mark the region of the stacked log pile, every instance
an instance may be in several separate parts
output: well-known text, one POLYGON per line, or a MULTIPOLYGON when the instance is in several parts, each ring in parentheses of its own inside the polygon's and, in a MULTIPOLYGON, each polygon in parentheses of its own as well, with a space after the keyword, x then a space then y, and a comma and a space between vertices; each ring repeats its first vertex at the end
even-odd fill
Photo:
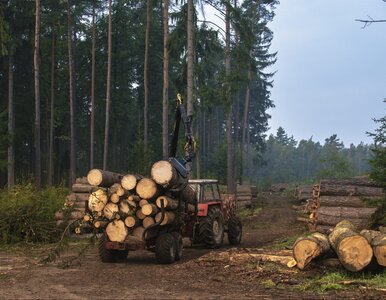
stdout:
POLYGON ((307 200, 302 209, 297 209, 301 212, 308 214, 307 218, 301 217, 298 220, 307 222, 311 230, 317 230, 321 232, 329 233, 337 223, 345 219, 349 220, 360 229, 364 229, 368 226, 371 217, 377 209, 382 200, 385 196, 384 190, 375 183, 371 181, 368 177, 361 177, 357 178, 336 180, 321 180, 320 185, 314 185, 312 198, 307 200))
POLYGON ((294 198, 300 201, 305 201, 312 198, 313 194, 313 190, 314 186, 312 185, 300 185, 295 188, 294 194, 294 198))
POLYGON ((256 186, 248 185, 237 185, 236 201, 237 205, 237 209, 249 208, 253 205, 251 204, 257 201, 257 188, 256 186))
POLYGON ((55 218, 57 225, 61 225, 64 222, 71 223, 79 219, 83 218, 86 206, 86 203, 88 199, 89 195, 93 188, 87 181, 86 176, 81 178, 77 178, 71 189, 71 193, 68 195, 66 197, 63 209, 55 213, 55 218))
POLYGON ((289 263, 289 266, 297 265, 298 269, 303 269, 313 261, 318 258, 328 255, 331 257, 333 255, 337 256, 342 266, 349 271, 356 272, 363 270, 373 261, 381 267, 386 267, 386 234, 379 231, 362 230, 359 234, 354 224, 349 221, 343 220, 337 224, 328 236, 318 232, 314 233, 309 236, 299 238, 295 243, 293 247, 293 251, 294 263, 289 263))
POLYGON ((178 222, 179 216, 184 213, 195 214, 196 193, 180 175, 169 161, 160 161, 153 164, 151 171, 151 178, 135 174, 129 174, 125 175, 94 169, 88 173, 87 179, 92 189, 88 197, 88 212, 83 218, 84 224, 89 224, 98 229, 104 228, 109 240, 113 242, 119 242, 148 239, 156 236, 158 228, 156 222, 161 226, 172 225, 178 222), (162 217, 161 207, 165 208, 165 213, 162 217))

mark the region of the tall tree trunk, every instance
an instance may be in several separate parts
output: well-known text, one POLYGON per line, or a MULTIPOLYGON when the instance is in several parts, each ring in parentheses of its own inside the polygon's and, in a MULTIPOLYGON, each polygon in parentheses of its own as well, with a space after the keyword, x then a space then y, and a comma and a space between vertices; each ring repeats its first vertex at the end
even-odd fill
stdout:
POLYGON ((53 158, 53 150, 54 128, 54 114, 55 92, 55 34, 53 29, 52 35, 51 56, 51 90, 50 109, 50 113, 49 136, 49 156, 48 179, 48 184, 50 187, 53 183, 53 171, 54 167, 53 158))
POLYGON ((7 182, 9 190, 13 188, 15 180, 14 179, 15 162, 14 149, 14 136, 15 126, 14 103, 14 98, 13 94, 14 84, 14 70, 13 72, 14 62, 13 49, 14 48, 10 47, 9 54, 9 66, 8 89, 8 132, 10 140, 8 146, 8 180, 7 182))
POLYGON ((193 21, 194 8, 193 4, 193 0, 187 0, 188 5, 187 36, 187 94, 187 115, 191 118, 193 114, 193 96, 194 80, 193 76, 194 72, 193 67, 194 52, 193 39, 193 30, 194 26, 193 21))
MULTIPOLYGON (((236 191, 236 187, 234 177, 234 170, 233 166, 234 154, 233 148, 232 127, 232 96, 227 90, 228 96, 226 118, 226 129, 227 151, 227 188, 229 194, 234 194, 236 191)), ((229 0, 226 3, 226 67, 226 73, 227 89, 229 89, 230 83, 231 62, 230 51, 230 4, 229 0)))
POLYGON ((148 67, 149 45, 149 40, 151 16, 151 0, 147 0, 146 15, 146 23, 145 44, 144 65, 144 147, 145 151, 147 149, 148 141, 148 67))
POLYGON ((71 0, 68 0, 67 4, 68 14, 68 22, 67 26, 68 34, 67 38, 68 46, 69 66, 68 64, 69 72, 69 96, 70 118, 70 167, 69 182, 70 186, 75 180, 76 174, 76 153, 75 142, 76 144, 75 137, 75 93, 74 70, 73 45, 72 40, 73 36, 72 31, 71 0))
POLYGON ((103 170, 107 169, 108 152, 109 144, 109 129, 110 117, 109 119, 110 111, 110 98, 111 90, 110 92, 111 78, 111 55, 112 39, 111 34, 112 36, 112 0, 109 0, 109 10, 108 33, 108 57, 107 72, 106 95, 106 106, 105 129, 104 146, 103 165, 103 170))
POLYGON ((169 114, 168 107, 168 90, 169 86, 168 79, 169 81, 168 70, 169 61, 168 44, 167 46, 168 40, 168 34, 169 30, 168 21, 168 0, 164 0, 164 14, 163 19, 164 25, 163 48, 164 52, 163 53, 163 98, 162 121, 162 140, 163 158, 168 160, 168 112, 169 114))
POLYGON ((41 150, 40 145, 41 141, 40 134, 40 93, 39 70, 39 46, 40 24, 40 0, 35 0, 36 7, 35 14, 35 30, 34 53, 34 64, 35 98, 35 131, 35 184, 37 189, 40 189, 41 185, 41 150))
POLYGON ((90 126, 90 169, 94 169, 94 134, 95 112, 95 62, 96 42, 95 21, 95 5, 93 6, 92 17, 92 50, 91 75, 91 105, 90 126))
MULTIPOLYGON (((239 124, 240 102, 240 92, 241 91, 237 90, 234 100, 234 105, 235 109, 234 114, 234 153, 233 170, 234 178, 237 183, 237 177, 241 176, 238 170, 242 169, 237 166, 242 164, 238 159, 239 147, 239 124)), ((237 25, 238 20, 235 16, 235 23, 234 27, 235 33, 235 43, 236 57, 236 61, 235 65, 236 65, 237 74, 240 74, 239 53, 239 38, 238 23, 237 25)), ((234 0, 234 9, 237 9, 237 0, 234 0)), ((241 178, 240 179, 241 182, 241 178)))
POLYGON ((243 175, 244 170, 243 169, 245 161, 245 154, 244 156, 246 144, 245 146, 245 144, 248 127, 249 104, 250 100, 250 87, 252 76, 252 67, 251 63, 252 57, 252 50, 249 51, 248 66, 248 82, 245 96, 244 105, 243 120, 242 127, 242 131, 241 152, 241 180, 243 180, 244 173, 243 175))

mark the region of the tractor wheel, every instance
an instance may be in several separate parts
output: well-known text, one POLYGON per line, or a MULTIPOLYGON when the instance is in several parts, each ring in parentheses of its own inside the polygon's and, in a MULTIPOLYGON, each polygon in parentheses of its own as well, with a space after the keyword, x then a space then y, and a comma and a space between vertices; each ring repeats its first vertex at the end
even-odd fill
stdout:
POLYGON ((177 232, 173 232, 170 234, 172 234, 175 240, 176 249, 175 260, 177 261, 181 259, 183 252, 183 242, 181 234, 177 232))
POLYGON ((242 236, 242 224, 240 219, 236 217, 230 217, 228 223, 228 239, 230 244, 232 245, 236 245, 240 244, 242 236))
POLYGON ((224 233, 224 221, 222 212, 219 207, 212 206, 214 207, 209 207, 207 216, 200 221, 199 228, 199 237, 201 242, 208 248, 216 248, 221 246, 223 241, 224 233))
POLYGON ((163 264, 170 264, 174 262, 176 257, 176 244, 175 239, 173 235, 169 233, 166 233, 159 235, 156 241, 155 250, 155 254, 157 262, 163 264))
POLYGON ((124 261, 127 257, 128 253, 128 250, 113 250, 107 249, 105 248, 105 244, 108 240, 108 238, 106 234, 105 233, 100 237, 98 247, 98 253, 101 261, 105 263, 111 263, 124 261))

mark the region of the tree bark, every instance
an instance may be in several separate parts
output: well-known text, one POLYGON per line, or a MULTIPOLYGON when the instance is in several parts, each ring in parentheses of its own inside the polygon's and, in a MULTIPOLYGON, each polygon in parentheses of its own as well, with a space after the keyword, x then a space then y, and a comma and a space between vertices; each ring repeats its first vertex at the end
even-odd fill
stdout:
POLYGON ((104 143, 103 166, 103 170, 107 170, 108 159, 109 137, 110 114, 110 102, 111 90, 110 92, 111 84, 111 62, 112 40, 112 0, 109 0, 109 4, 108 33, 108 55, 107 72, 106 95, 106 106, 105 129, 104 143))
POLYGON ((300 237, 295 243, 293 247, 293 256, 297 263, 298 268, 302 270, 314 259, 325 253, 330 250, 330 245, 328 239, 324 234, 318 233, 314 233, 307 237, 300 237))
MULTIPOLYGON (((320 196, 320 205, 323 207, 353 207, 358 208, 365 207, 367 206, 363 199, 363 197, 349 196, 320 196)), ((373 200, 381 200, 382 198, 377 197, 375 198, 370 198, 373 200)))
POLYGON ((194 67, 193 63, 194 57, 194 51, 193 38, 194 26, 193 22, 194 8, 193 0, 187 0, 188 9, 187 24, 187 115, 191 118, 193 114, 193 98, 194 80, 193 75, 194 77, 194 67))
POLYGON ((54 133, 54 118, 55 96, 55 33, 53 30, 52 34, 51 57, 51 88, 50 111, 50 118, 49 141, 49 156, 48 179, 48 186, 52 186, 54 179, 53 181, 54 167, 54 151, 53 147, 54 133))
POLYGON ((378 231, 368 230, 361 230, 360 234, 365 237, 370 244, 372 246, 374 255, 379 265, 386 267, 386 234, 384 234, 378 231))
POLYGON ((68 20, 68 37, 67 35, 68 42, 69 74, 69 96, 70 118, 70 176, 69 181, 70 179, 70 185, 75 181, 76 177, 76 148, 75 125, 75 96, 74 67, 73 49, 72 36, 72 31, 71 0, 68 0, 67 4, 68 12, 67 18, 68 20))
POLYGON ((347 179, 327 179, 321 180, 320 184, 323 185, 341 185, 345 186, 349 185, 349 186, 353 185, 358 186, 377 187, 380 187, 380 185, 372 180, 367 176, 362 176, 364 177, 358 177, 347 179))
POLYGON ((353 185, 341 185, 333 183, 334 184, 320 184, 320 194, 324 196, 326 195, 333 196, 355 196, 382 197, 385 195, 383 189, 378 187, 363 186, 353 185))
POLYGON ((329 236, 329 240, 332 247, 337 254, 343 266, 348 270, 354 272, 360 271, 364 269, 371 261, 373 255, 373 251, 370 245, 366 239, 362 236, 356 233, 354 225, 350 222, 345 220, 336 225, 333 231, 329 236))
POLYGON ((41 186, 41 150, 40 143, 41 145, 40 128, 40 83, 39 78, 40 74, 39 65, 40 65, 39 58, 39 54, 40 24, 40 0, 35 1, 36 6, 35 15, 35 31, 34 54, 34 65, 35 99, 35 122, 34 126, 35 132, 35 184, 38 190, 41 186))
POLYGON ((91 53, 92 57, 91 66, 91 101, 90 128, 90 169, 93 169, 94 165, 94 137, 95 109, 95 66, 96 46, 96 42, 95 9, 95 4, 93 5, 92 18, 92 46, 91 53))
POLYGON ((150 29, 151 21, 151 0, 147 0, 146 9, 146 24, 145 43, 144 66, 144 138, 143 143, 144 141, 144 147, 145 151, 147 150, 148 142, 148 76, 149 42, 150 29))
POLYGON ((163 86, 162 119, 162 139, 163 159, 168 159, 168 148, 169 144, 168 140, 169 130, 168 117, 169 113, 168 104, 169 74, 168 72, 169 66, 169 62, 168 39, 169 31, 168 20, 169 18, 168 13, 169 5, 168 0, 164 0, 164 12, 163 19, 164 25, 163 48, 163 86))
POLYGON ((9 54, 8 86, 8 133, 9 137, 8 150, 8 177, 7 181, 8 191, 14 187, 15 179, 14 173, 15 169, 15 157, 14 146, 15 124, 14 101, 14 56, 12 47, 10 47, 9 54))

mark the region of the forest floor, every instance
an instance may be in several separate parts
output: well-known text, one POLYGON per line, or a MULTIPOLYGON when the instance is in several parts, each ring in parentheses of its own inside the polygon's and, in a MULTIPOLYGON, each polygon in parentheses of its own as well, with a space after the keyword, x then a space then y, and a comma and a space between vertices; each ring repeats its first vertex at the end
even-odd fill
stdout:
MULTIPOLYGON (((292 245, 294 239, 305 231, 304 225, 296 222, 296 217, 291 208, 292 200, 282 195, 268 195, 260 199, 261 210, 255 209, 243 215, 244 232, 242 244, 236 248, 228 246, 214 250, 209 250, 198 247, 185 246, 183 260, 171 265, 157 265, 153 253, 146 251, 130 252, 124 263, 104 264, 98 260, 96 246, 89 250, 76 263, 64 269, 53 263, 45 265, 38 262, 47 254, 47 246, 28 248, 13 248, 0 251, 0 299, 45 299, 49 298, 72 299, 128 299, 198 299, 243 299, 247 298, 276 299, 344 299, 377 299, 386 298, 386 292, 361 284, 351 284, 346 286, 323 280, 324 275, 335 271, 314 265, 303 271, 270 262, 264 262, 253 257, 241 260, 233 260, 233 255, 254 252, 274 254, 292 245)), ((79 243, 75 243, 70 253, 75 253, 79 243)), ((334 276, 339 276, 341 270, 337 270, 334 276)))

